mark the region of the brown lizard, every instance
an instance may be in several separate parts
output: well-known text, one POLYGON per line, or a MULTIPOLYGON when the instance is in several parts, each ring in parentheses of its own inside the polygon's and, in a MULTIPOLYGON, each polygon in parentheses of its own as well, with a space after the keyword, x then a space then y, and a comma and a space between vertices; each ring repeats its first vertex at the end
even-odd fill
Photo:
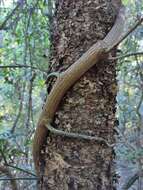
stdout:
POLYGON ((33 157, 36 171, 37 175, 40 175, 40 167, 42 159, 41 154, 41 150, 47 138, 48 132, 49 131, 56 134, 61 135, 67 136, 73 138, 84 139, 89 140, 93 140, 105 143, 108 147, 109 146, 111 145, 104 139, 100 137, 96 137, 78 134, 72 133, 68 133, 53 128, 51 125, 54 115, 60 102, 64 95, 71 86, 86 72, 101 59, 118 44, 121 40, 123 31, 124 21, 125 20, 124 15, 124 8, 125 7, 121 6, 117 17, 114 25, 104 39, 99 41, 95 44, 85 53, 73 64, 66 70, 58 75, 57 79, 51 90, 50 94, 48 96, 45 104, 39 119, 35 133, 33 143, 33 157))

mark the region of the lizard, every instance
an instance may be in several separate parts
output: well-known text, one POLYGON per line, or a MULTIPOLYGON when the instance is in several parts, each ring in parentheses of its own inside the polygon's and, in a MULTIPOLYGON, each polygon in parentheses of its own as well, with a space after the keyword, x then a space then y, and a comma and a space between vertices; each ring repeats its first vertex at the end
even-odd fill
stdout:
MULTIPOLYGON (((48 134, 48 132, 54 133, 58 135, 69 136, 67 137, 73 138, 89 140, 93 140, 97 141, 102 142, 108 146, 112 146, 104 139, 100 137, 97 137, 79 134, 73 133, 69 133, 56 129, 53 128, 51 124, 53 120, 56 111, 61 100, 67 91, 75 82, 79 80, 82 75, 86 72, 100 60, 105 58, 111 50, 119 44, 122 38, 123 28, 125 20, 124 11, 125 10, 123 5, 121 5, 117 16, 115 22, 113 26, 109 32, 102 41, 101 39, 94 44, 93 44, 90 49, 86 52, 75 62, 66 70, 58 74, 58 75, 54 73, 53 75, 57 77, 57 78, 48 96, 47 97, 44 107, 40 115, 37 126, 34 136, 33 143, 33 158, 36 172, 39 177, 40 175, 40 164, 42 163, 41 150, 46 141, 48 134)), ((51 73, 49 77, 53 76, 52 75, 51 73)))

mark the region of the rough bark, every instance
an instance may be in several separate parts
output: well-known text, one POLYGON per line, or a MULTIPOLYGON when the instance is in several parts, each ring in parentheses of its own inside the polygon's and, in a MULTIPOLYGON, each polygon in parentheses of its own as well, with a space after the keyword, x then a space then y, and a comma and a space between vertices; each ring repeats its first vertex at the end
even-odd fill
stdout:
MULTIPOLYGON (((116 74, 115 63, 107 60, 98 63, 83 76, 67 93, 59 107, 56 113, 53 125, 58 128, 68 131, 100 136, 106 139, 110 143, 114 143, 115 110, 116 94, 116 74)), ((102 144, 59 137, 49 136, 46 149, 46 156, 45 176, 42 189, 59 190, 75 190, 79 189, 84 190, 113 190, 114 188, 113 182, 114 172, 113 161, 114 157, 114 153, 113 149, 102 144)), ((74 62, 98 40, 103 39, 114 23, 117 12, 116 4, 106 0, 67 0, 61 1, 57 0, 56 5, 56 12, 53 27, 53 35, 52 42, 53 46, 51 60, 51 71, 63 71, 67 68, 74 62)), ((111 53, 115 56, 115 50, 111 53)))

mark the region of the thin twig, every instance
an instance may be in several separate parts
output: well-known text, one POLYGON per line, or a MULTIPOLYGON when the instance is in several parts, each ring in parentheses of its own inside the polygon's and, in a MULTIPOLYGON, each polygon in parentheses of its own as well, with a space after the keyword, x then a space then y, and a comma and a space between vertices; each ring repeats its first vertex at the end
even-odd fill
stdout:
MULTIPOLYGON (((34 71, 33 74, 31 69, 31 75, 32 75, 30 80, 29 89, 28 95, 29 97, 28 96, 27 109, 27 116, 25 125, 26 129, 26 139, 31 139, 29 138, 30 130, 29 132, 30 124, 30 119, 32 108, 32 97, 33 83, 36 76, 36 74, 34 71)), ((26 159, 28 163, 28 158, 29 148, 30 147, 26 146, 26 151, 25 149, 26 155, 26 159)))
POLYGON ((3 158, 4 160, 4 165, 15 169, 23 172, 36 177, 36 174, 33 173, 29 171, 24 169, 17 166, 15 166, 8 164, 8 163, 4 154, 2 150, 0 150, 3 158))
POLYGON ((8 175, 8 178, 12 180, 10 180, 11 182, 11 186, 12 190, 18 190, 17 183, 13 180, 14 178, 13 174, 11 172, 8 167, 2 166, 0 166, 0 172, 4 173, 7 177, 8 175))
POLYGON ((124 190, 128 190, 135 182, 139 177, 139 173, 138 172, 136 173, 128 179, 126 183, 123 185, 122 189, 124 190))
POLYGON ((11 129, 11 133, 13 134, 16 128, 18 122, 20 118, 23 107, 24 94, 25 90, 25 84, 24 84, 22 92, 20 92, 20 103, 18 112, 15 120, 11 129))
POLYGON ((109 60, 113 60, 122 59, 129 57, 136 56, 143 56, 143 52, 133 52, 135 53, 130 53, 123 55, 115 57, 109 57, 109 60))
POLYGON ((141 19, 137 21, 128 31, 124 34, 123 35, 119 40, 116 45, 117 46, 125 39, 139 26, 139 24, 140 26, 143 21, 143 18, 139 18, 141 19))
POLYGON ((36 177, 36 174, 33 173, 29 171, 24 169, 17 166, 15 166, 8 164, 4 164, 7 166, 15 169, 23 172, 36 177))
POLYGON ((11 180, 9 181, 13 180, 15 181, 16 180, 38 180, 40 178, 36 177, 17 177, 13 178, 0 178, 0 181, 4 181, 11 180))
POLYGON ((47 73, 47 71, 46 70, 42 70, 36 67, 32 67, 27 65, 20 65, 16 64, 18 65, 0 65, 0 68, 4 69, 7 68, 14 68, 12 69, 17 68, 30 68, 35 70, 39 70, 39 71, 47 73))
POLYGON ((122 137, 125 144, 125 145, 133 151, 136 151, 136 148, 130 143, 126 137, 120 130, 120 129, 116 127, 115 129, 120 136, 122 137))
POLYGON ((19 0, 17 3, 16 7, 12 10, 10 14, 6 16, 5 20, 3 22, 0 26, 0 30, 6 29, 5 28, 5 27, 9 19, 11 19, 11 18, 15 13, 18 8, 23 4, 23 0, 19 0))

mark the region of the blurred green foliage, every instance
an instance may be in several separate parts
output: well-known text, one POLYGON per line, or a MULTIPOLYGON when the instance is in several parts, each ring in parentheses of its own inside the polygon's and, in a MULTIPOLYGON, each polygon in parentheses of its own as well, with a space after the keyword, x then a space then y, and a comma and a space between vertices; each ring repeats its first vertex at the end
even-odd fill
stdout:
MULTIPOLYGON (((33 170, 33 165, 31 151, 32 140, 36 123, 46 95, 46 90, 45 81, 48 69, 49 62, 48 61, 48 54, 50 46, 50 36, 49 32, 50 28, 49 15, 48 16, 49 8, 53 10, 53 7, 49 7, 49 2, 46 0, 24 0, 14 1, 8 0, 10 1, 0 1, 0 69, 0 133, 0 156, 1 164, 7 164, 5 163, 27 167, 31 170, 33 170)), ((17 174, 20 172, 16 170, 17 174)))

